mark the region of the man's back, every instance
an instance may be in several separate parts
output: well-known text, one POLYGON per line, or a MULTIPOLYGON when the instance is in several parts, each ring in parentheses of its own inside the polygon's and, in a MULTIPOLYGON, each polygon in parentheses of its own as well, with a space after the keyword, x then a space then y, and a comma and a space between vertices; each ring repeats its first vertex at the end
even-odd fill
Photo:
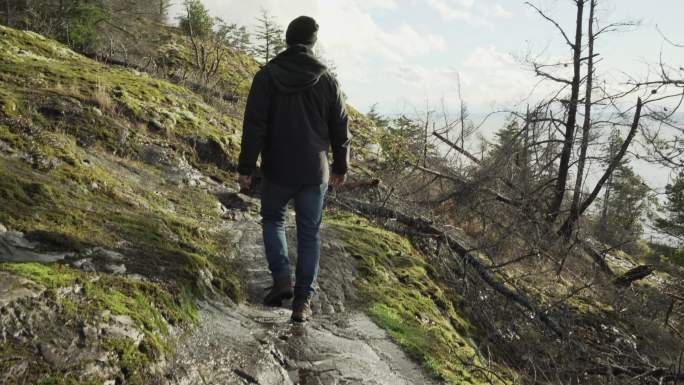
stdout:
POLYGON ((333 173, 343 175, 347 170, 349 151, 348 117, 337 82, 324 65, 317 60, 309 48, 303 45, 294 45, 276 57, 256 74, 247 103, 243 135, 243 148, 239 168, 241 174, 250 174, 260 149, 262 154, 262 171, 265 177, 279 184, 319 184, 327 181, 329 176, 327 153, 332 144, 334 162, 332 167, 333 173))
POLYGON ((286 37, 289 48, 275 58, 256 74, 248 97, 243 128, 242 148, 238 170, 240 174, 239 182, 242 188, 249 188, 258 156, 262 154, 263 183, 261 197, 262 227, 266 257, 274 284, 264 300, 266 306, 280 306, 283 300, 293 297, 292 321, 305 322, 312 314, 310 301, 315 291, 320 255, 320 227, 328 183, 334 186, 344 183, 348 166, 350 137, 348 129, 348 118, 337 82, 313 54, 312 48, 317 38, 318 24, 311 17, 301 16, 289 24, 286 37), (287 206, 292 199, 295 204, 297 231, 297 260, 294 289, 292 283, 286 236, 287 206), (331 146, 333 151, 332 177, 329 171, 327 152, 331 146))

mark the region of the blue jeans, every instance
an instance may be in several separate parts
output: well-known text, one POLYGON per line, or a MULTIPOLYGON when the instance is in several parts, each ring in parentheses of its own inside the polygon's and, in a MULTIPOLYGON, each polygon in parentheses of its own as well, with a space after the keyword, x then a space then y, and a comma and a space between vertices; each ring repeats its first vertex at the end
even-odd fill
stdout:
POLYGON ((318 275, 320 252, 320 228, 325 195, 328 187, 327 183, 319 185, 304 185, 284 186, 272 183, 264 179, 262 187, 261 202, 262 230, 266 256, 271 273, 274 281, 290 280, 290 269, 285 228, 288 201, 294 199, 295 204, 297 235, 297 257, 294 292, 295 296, 311 297, 315 291, 313 287, 318 275))

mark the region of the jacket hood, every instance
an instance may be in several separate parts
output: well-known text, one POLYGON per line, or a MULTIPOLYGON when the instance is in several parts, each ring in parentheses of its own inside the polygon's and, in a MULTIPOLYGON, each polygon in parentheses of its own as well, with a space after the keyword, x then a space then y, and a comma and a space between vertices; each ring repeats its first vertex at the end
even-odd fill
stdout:
POLYGON ((327 67, 317 59, 310 48, 304 45, 298 44, 290 47, 278 55, 267 64, 266 68, 277 89, 282 92, 289 93, 293 93, 302 91, 312 87, 317 84, 323 74, 327 71, 327 67))

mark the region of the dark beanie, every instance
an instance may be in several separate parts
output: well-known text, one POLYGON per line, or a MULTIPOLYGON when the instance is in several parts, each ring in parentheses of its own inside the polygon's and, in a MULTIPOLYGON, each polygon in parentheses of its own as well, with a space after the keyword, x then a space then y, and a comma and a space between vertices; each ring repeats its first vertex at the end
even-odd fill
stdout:
POLYGON ((317 33, 319 26, 313 18, 306 16, 300 16, 293 20, 289 25, 286 32, 286 41, 288 45, 304 44, 305 45, 311 46, 315 44, 317 40, 317 33))

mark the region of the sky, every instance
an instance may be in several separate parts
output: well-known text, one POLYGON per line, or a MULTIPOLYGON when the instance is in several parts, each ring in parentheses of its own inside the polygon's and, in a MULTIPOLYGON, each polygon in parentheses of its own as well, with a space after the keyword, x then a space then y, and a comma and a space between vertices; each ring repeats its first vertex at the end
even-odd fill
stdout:
MULTIPOLYGON (((333 64, 349 103, 365 114, 376 103, 379 111, 387 115, 423 113, 427 110, 458 112, 460 82, 462 95, 475 121, 494 111, 521 108, 534 101, 534 93, 547 93, 551 84, 538 84, 525 58, 551 62, 570 59, 570 53, 557 30, 521 0, 206 0, 202 0, 214 16, 253 28, 261 9, 267 9, 283 27, 299 15, 313 16, 320 25, 318 49, 333 64)), ((683 0, 599 0, 598 20, 601 26, 616 22, 638 22, 639 26, 606 35, 597 42, 597 52, 601 55, 597 67, 599 78, 617 86, 624 83, 628 75, 644 80, 660 59, 678 66, 684 65, 684 48, 676 48, 666 42, 663 35, 684 45, 684 25, 681 21, 684 5, 683 0)), ((575 14, 571 0, 529 0, 553 18, 572 35, 575 14)), ((638 168, 651 185, 661 189, 668 180, 668 171, 640 163, 638 168)), ((490 137, 503 124, 505 116, 501 113, 483 125, 483 134, 490 137)), ((176 4, 170 13, 177 15, 182 9, 176 4)))
MULTIPOLYGON (((462 87, 461 92, 473 114, 480 114, 520 104, 537 82, 523 58, 528 57, 556 60, 570 55, 553 26, 545 21, 521 0, 210 0, 202 0, 212 13, 228 21, 253 27, 261 9, 267 9, 284 27, 296 16, 307 15, 316 18, 320 26, 318 46, 327 59, 333 62, 349 102, 362 112, 367 112, 375 103, 380 111, 390 114, 404 113, 445 106, 450 110, 457 109, 459 77, 462 87)), ((607 36, 597 44, 603 59, 598 68, 604 78, 621 81, 623 71, 637 77, 645 76, 648 63, 657 64, 661 51, 668 62, 684 63, 684 50, 667 45, 658 29, 674 40, 684 40, 684 26, 680 17, 684 12, 684 0, 600 0, 599 16, 602 24, 626 21, 639 21, 641 26, 607 36)), ((531 0, 534 4, 556 18, 571 34, 574 17, 571 0, 531 0)), ((181 12, 177 4, 171 14, 181 12)))

